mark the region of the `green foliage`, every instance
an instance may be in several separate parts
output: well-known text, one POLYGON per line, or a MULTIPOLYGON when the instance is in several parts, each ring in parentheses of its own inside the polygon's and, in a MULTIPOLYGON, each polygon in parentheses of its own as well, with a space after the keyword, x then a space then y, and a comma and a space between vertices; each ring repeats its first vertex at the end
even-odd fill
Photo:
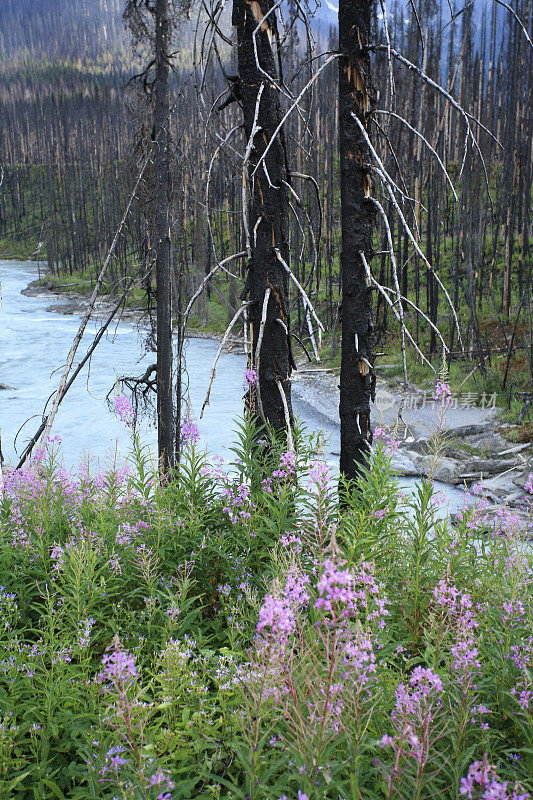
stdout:
POLYGON ((318 439, 308 442, 303 431, 295 430, 296 452, 287 454, 285 440, 260 439, 246 420, 240 426, 230 474, 189 442, 174 480, 160 487, 147 452, 134 435, 128 467, 100 474, 65 475, 53 449, 8 482, 0 511, 0 797, 5 798, 155 798, 261 798, 297 797, 299 790, 310 798, 456 797, 471 762, 487 760, 511 789, 516 779, 531 789, 531 717, 524 699, 531 690, 531 603, 529 563, 511 517, 490 528, 481 503, 452 520, 443 519, 431 483, 421 483, 412 499, 403 499, 391 470, 389 453, 379 445, 372 466, 340 512, 318 439), (397 720, 402 685, 411 699, 422 686, 429 706, 408 717, 415 737, 427 722, 424 759, 417 757, 397 720), (416 669, 430 670, 437 687, 413 678, 416 669), (462 613, 438 599, 456 594, 462 613), (363 653, 356 669, 353 652, 363 653))

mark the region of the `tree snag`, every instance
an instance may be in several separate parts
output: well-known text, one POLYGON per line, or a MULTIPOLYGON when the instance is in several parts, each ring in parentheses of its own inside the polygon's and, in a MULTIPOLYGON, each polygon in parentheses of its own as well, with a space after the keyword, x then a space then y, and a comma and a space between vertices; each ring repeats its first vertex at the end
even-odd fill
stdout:
POLYGON ((340 385, 340 400, 341 446, 340 464, 341 476, 346 480, 356 480, 366 462, 371 448, 370 403, 374 398, 375 381, 373 358, 372 284, 367 279, 361 252, 371 263, 372 251, 372 238, 375 207, 371 201, 372 181, 370 175, 370 149, 354 117, 368 130, 368 115, 371 109, 370 57, 367 48, 369 39, 374 0, 339 0, 339 130, 341 198, 342 338, 340 385))
POLYGON ((238 91, 233 94, 239 98, 243 110, 245 131, 248 142, 245 155, 243 205, 243 215, 247 249, 249 259, 246 284, 242 297, 250 300, 247 316, 251 332, 251 366, 257 366, 258 382, 248 390, 247 404, 253 417, 259 425, 267 423, 276 431, 285 429, 287 417, 292 422, 290 374, 295 365, 291 350, 288 299, 289 277, 283 265, 288 262, 289 212, 288 186, 290 182, 283 131, 275 132, 282 119, 272 41, 276 34, 276 21, 271 0, 234 0, 232 22, 237 32, 238 54, 238 91), (267 149, 266 157, 257 173, 252 177, 253 170, 267 149), (285 394, 282 399, 279 385, 285 394))
POLYGON ((169 11, 169 0, 155 0, 155 77, 154 90, 155 96, 153 121, 155 179, 156 278, 157 296, 157 404, 159 468, 162 477, 168 477, 174 465, 174 420, 172 360, 171 283, 170 198, 171 186, 170 153, 170 102, 169 79, 169 52, 171 25, 169 11))

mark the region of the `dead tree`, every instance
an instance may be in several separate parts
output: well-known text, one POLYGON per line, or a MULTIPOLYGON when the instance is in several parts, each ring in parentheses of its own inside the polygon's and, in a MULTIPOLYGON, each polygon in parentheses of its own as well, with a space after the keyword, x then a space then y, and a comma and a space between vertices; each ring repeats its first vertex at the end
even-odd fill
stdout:
POLYGON ((257 386, 251 387, 249 400, 252 413, 260 424, 267 424, 277 431, 291 426, 292 416, 290 375, 295 365, 291 350, 288 300, 289 274, 288 270, 289 206, 290 179, 283 135, 278 80, 272 44, 277 35, 276 18, 276 5, 269 0, 262 1, 234 0, 232 21, 237 33, 238 55, 238 80, 232 90, 242 105, 247 142, 244 177, 247 187, 243 199, 244 226, 248 259, 247 279, 242 298, 250 301, 247 311, 252 343, 252 360, 258 376, 257 386))
POLYGON ((374 0, 339 0, 339 117, 341 205, 342 337, 340 384, 340 401, 341 445, 340 468, 344 480, 356 480, 371 451, 370 403, 374 395, 372 288, 365 269, 365 259, 370 262, 372 255, 372 237, 375 207, 371 199, 372 185, 370 174, 371 156, 369 146, 361 128, 367 129, 372 95, 368 46, 374 0))
POLYGON ((161 474, 166 477, 174 466, 174 417, 172 359, 171 258, 170 215, 171 171, 170 166, 170 101, 169 78, 169 51, 171 26, 168 0, 155 0, 155 65, 153 133, 155 151, 154 156, 155 199, 157 320, 157 396, 158 454, 161 474))
MULTIPOLYGON (((182 269, 177 271, 173 286, 171 223, 179 212, 173 204, 172 187, 176 163, 175 144, 171 135, 171 110, 170 77, 171 60, 177 53, 171 53, 171 39, 181 16, 189 9, 188 0, 127 0, 123 17, 132 34, 134 47, 138 45, 149 49, 151 60, 143 71, 129 82, 139 86, 147 99, 149 122, 142 117, 137 131, 138 147, 145 149, 149 138, 149 146, 153 153, 153 169, 147 174, 143 207, 154 255, 156 279, 156 392, 159 470, 162 479, 167 479, 179 457, 181 390, 181 345, 178 337, 178 352, 175 387, 173 379, 172 297, 179 316, 182 269)), ((153 382, 142 379, 130 379, 137 392, 143 387, 153 390, 153 382)))

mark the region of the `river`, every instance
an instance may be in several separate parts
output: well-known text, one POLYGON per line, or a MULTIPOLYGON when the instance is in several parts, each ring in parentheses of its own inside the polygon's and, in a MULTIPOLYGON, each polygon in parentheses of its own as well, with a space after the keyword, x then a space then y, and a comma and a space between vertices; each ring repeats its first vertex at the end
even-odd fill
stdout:
MULTIPOLYGON (((8 387, 0 390, 0 428, 4 458, 7 464, 13 464, 27 441, 37 429, 45 402, 57 386, 61 370, 79 324, 79 316, 57 313, 69 300, 56 294, 28 296, 21 293, 38 275, 37 262, 0 261, 0 279, 2 290, 0 310, 0 383, 8 387)), ((60 407, 52 432, 62 439, 62 454, 66 468, 75 467, 90 457, 103 466, 127 455, 130 443, 128 431, 107 406, 106 397, 120 375, 141 375, 147 365, 153 362, 153 354, 143 354, 143 334, 132 321, 123 321, 103 337, 90 362, 74 383, 60 407)), ((202 443, 208 450, 231 462, 237 420, 242 413, 243 379, 245 364, 244 355, 223 353, 219 360, 210 400, 202 419, 198 419, 218 343, 211 339, 189 338, 185 346, 186 377, 191 413, 198 425, 202 443)), ((338 462, 339 438, 338 427, 314 409, 312 403, 299 398, 294 392, 294 408, 309 431, 323 430, 326 438, 326 458, 334 469, 338 462)), ((153 424, 144 418, 139 425, 142 439, 156 453, 156 433, 153 424)), ((460 506, 464 497, 461 491, 446 485, 440 485, 448 499, 450 511, 460 506)), ((82 356, 98 330, 99 322, 90 321, 77 354, 82 356)), ((401 478, 403 488, 414 489, 414 479, 401 478)))

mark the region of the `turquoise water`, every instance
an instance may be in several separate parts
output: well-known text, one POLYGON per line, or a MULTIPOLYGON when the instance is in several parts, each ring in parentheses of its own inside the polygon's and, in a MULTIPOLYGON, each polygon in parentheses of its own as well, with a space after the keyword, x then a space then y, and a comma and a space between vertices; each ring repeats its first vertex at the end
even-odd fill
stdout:
MULTIPOLYGON (((20 293, 39 274, 36 262, 0 261, 2 300, 0 308, 0 382, 10 387, 0 391, 0 427, 4 460, 12 465, 38 427, 44 405, 57 386, 60 374, 79 324, 78 315, 64 315, 53 311, 69 301, 54 295, 29 297, 20 293)), ((154 359, 154 354, 145 354, 143 333, 129 320, 109 331, 63 401, 55 421, 52 434, 61 437, 63 460, 68 469, 86 460, 88 453, 103 466, 127 455, 130 443, 129 433, 107 406, 106 396, 121 375, 140 375, 154 359)), ((242 412, 243 382, 245 363, 243 354, 221 354, 209 404, 202 419, 198 420, 218 343, 212 340, 190 338, 185 345, 185 378, 191 412, 199 427, 202 442, 210 451, 231 462, 236 422, 242 412)), ((324 430, 326 441, 326 458, 334 470, 338 466, 339 427, 315 411, 309 403, 299 400, 295 392, 294 407, 307 430, 324 430)), ((152 421, 145 419, 139 424, 142 438, 156 454, 156 432, 152 421)), ((450 509, 456 509, 463 501, 463 491, 446 485, 439 485, 447 497, 450 509)), ((90 321, 77 354, 82 357, 99 328, 99 322, 90 321)), ((412 490, 416 480, 404 478, 399 481, 405 489, 412 490)))
MULTIPOLYGON (((58 308, 69 301, 52 295, 31 297, 20 294, 37 275, 37 265, 32 262, 0 261, 0 279, 2 286, 2 304, 0 308, 0 382, 11 388, 0 390, 0 425, 4 457, 7 463, 13 463, 37 428, 45 402, 57 386, 61 366, 64 362, 79 324, 79 316, 54 313, 47 308, 58 308)), ((138 331, 134 323, 127 321, 110 330, 97 347, 89 366, 85 367, 63 401, 54 424, 53 434, 61 437, 63 456, 68 467, 76 465, 89 452, 103 463, 126 454, 129 446, 129 434, 107 406, 106 396, 120 375, 141 375, 154 358, 153 354, 144 354, 143 331, 138 331)), ((230 448, 234 441, 235 421, 242 412, 244 358, 242 354, 222 354, 218 363, 210 401, 202 419, 198 418, 208 384, 211 367, 219 345, 213 339, 187 339, 185 350, 185 378, 191 412, 199 427, 203 444, 226 459, 231 458, 230 448)), ((76 355, 81 359, 99 328, 99 323, 91 320, 76 355)), ((146 419, 141 422, 141 437, 156 451, 156 435, 153 423, 146 419)), ((311 428, 328 426, 307 406, 300 408, 296 407, 311 428)), ((330 424, 328 432, 333 437, 336 432, 330 424)))

